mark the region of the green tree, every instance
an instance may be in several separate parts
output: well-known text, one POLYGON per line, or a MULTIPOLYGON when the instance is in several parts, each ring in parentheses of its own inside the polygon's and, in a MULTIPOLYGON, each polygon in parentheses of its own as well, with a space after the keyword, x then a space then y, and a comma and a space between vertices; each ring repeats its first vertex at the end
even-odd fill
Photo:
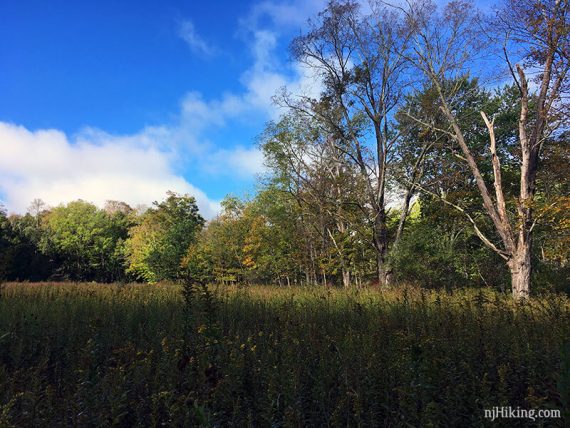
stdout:
POLYGON ((260 191, 253 200, 244 201, 228 195, 222 202, 222 211, 219 216, 211 221, 199 236, 198 240, 190 249, 184 261, 185 267, 192 276, 205 281, 263 283, 287 283, 298 282, 300 273, 304 268, 305 247, 304 242, 296 221, 295 201, 290 194, 280 191, 271 185, 260 191))
POLYGON ((304 248, 308 254, 310 262, 304 266, 308 282, 318 282, 317 273, 323 282, 340 280, 346 287, 356 280, 359 269, 354 263, 354 250, 357 242, 376 248, 371 226, 374 221, 370 219, 370 205, 366 196, 367 185, 357 167, 349 161, 350 155, 339 147, 340 143, 319 120, 301 115, 292 110, 276 124, 270 124, 263 135, 261 147, 267 164, 272 174, 270 185, 277 191, 288 194, 288 198, 295 203, 295 210, 288 210, 292 217, 290 221, 299 224, 304 230, 296 241, 305 243, 304 248))
POLYGON ((178 278, 181 272, 181 262, 205 222, 198 210, 195 199, 188 195, 180 195, 169 191, 165 200, 159 203, 154 201, 153 206, 140 217, 138 224, 129 230, 129 238, 126 242, 126 251, 128 263, 128 271, 137 277, 151 283, 163 280, 174 280, 178 278))
POLYGON ((245 280, 246 267, 244 263, 244 250, 245 238, 251 225, 249 221, 243 215, 246 203, 233 196, 228 196, 221 202, 222 212, 216 218, 209 222, 207 228, 201 236, 202 241, 199 246, 193 247, 186 260, 194 266, 197 261, 196 257, 205 257, 212 262, 212 268, 210 272, 210 279, 223 283, 241 281, 245 280))
MULTIPOLYGON (((389 247, 387 186, 397 140, 394 115, 409 86, 409 76, 406 72, 407 64, 402 53, 407 47, 414 28, 407 25, 399 16, 377 1, 367 10, 361 9, 358 3, 350 0, 332 0, 314 20, 309 21, 308 31, 292 40, 291 48, 294 58, 319 76, 324 88, 318 99, 300 94, 284 99, 284 103, 291 109, 316 120, 326 132, 324 137, 334 151, 343 155, 334 157, 343 162, 340 167, 352 175, 356 173, 364 184, 361 193, 367 201, 360 206, 366 211, 366 222, 376 255, 376 276, 379 283, 389 283, 390 276, 386 261, 389 247)), ((336 216, 338 223, 338 236, 329 229, 328 234, 340 262, 344 284, 350 283, 350 273, 349 264, 342 244, 347 242, 347 228, 340 216, 336 216)))
POLYGON ((10 226, 9 222, 8 222, 5 208, 0 204, 0 280, 6 279, 11 263, 11 258, 10 249, 11 245, 10 238, 11 233, 10 226))
POLYGON ((103 210, 98 209, 94 204, 79 200, 52 209, 45 217, 42 222, 43 234, 39 245, 43 253, 51 257, 59 266, 60 274, 67 278, 81 280, 115 281, 123 275, 123 251, 122 247, 129 225, 125 218, 109 214, 103 210))
POLYGON ((23 215, 12 215, 8 217, 9 226, 11 238, 9 253, 12 259, 7 278, 11 280, 19 281, 24 280, 38 281, 47 279, 55 272, 57 267, 53 262, 49 256, 41 251, 40 245, 43 234, 43 230, 41 226, 42 219, 47 215, 48 211, 42 211, 33 215, 29 213, 23 215))
POLYGON ((269 185, 258 193, 244 211, 244 216, 250 225, 244 243, 244 264, 252 280, 261 283, 283 283, 300 282, 299 274, 307 268, 305 263, 307 250, 306 240, 302 238, 300 219, 300 212, 294 199, 289 193, 281 191, 273 185, 269 185))

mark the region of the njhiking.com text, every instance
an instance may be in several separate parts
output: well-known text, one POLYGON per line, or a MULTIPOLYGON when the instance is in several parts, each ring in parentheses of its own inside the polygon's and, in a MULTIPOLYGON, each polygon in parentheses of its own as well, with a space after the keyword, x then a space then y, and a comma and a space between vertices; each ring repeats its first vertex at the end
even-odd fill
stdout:
POLYGON ((529 419, 534 421, 538 419, 561 418, 561 411, 557 409, 526 409, 518 407, 504 406, 497 406, 490 409, 484 409, 484 417, 493 421, 497 419, 529 419))

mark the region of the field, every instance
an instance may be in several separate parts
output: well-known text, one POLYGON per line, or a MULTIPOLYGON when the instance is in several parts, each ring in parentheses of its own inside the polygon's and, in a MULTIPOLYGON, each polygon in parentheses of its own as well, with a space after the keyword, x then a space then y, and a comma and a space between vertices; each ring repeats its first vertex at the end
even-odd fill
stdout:
MULTIPOLYGON (((305 288, 238 287, 186 289, 172 285, 110 285, 69 283, 65 284, 4 284, 0 296, 0 426, 181 426, 485 426, 484 410, 499 406, 562 410, 562 419, 536 420, 539 426, 565 426, 570 409, 570 302, 566 297, 547 295, 516 307, 509 297, 489 291, 424 291, 408 288, 383 290, 352 290, 305 288)), ((529 420, 497 420, 493 426, 525 426, 529 420)))

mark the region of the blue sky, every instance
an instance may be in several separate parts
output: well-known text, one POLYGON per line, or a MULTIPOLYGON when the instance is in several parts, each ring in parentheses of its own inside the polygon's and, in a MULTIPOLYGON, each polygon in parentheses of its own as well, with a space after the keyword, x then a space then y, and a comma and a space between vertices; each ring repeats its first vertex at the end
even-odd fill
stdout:
POLYGON ((253 58, 242 53, 247 49, 247 38, 239 36, 239 16, 246 16, 253 5, 242 2, 217 2, 217 11, 208 2, 184 1, 39 1, 20 0, 3 2, 0 37, 11 42, 2 45, 1 58, 3 71, 0 88, 2 94, 1 117, 34 128, 55 126, 66 132, 74 132, 84 126, 93 126, 115 133, 134 133, 144 124, 167 122, 177 109, 183 93, 199 90, 210 97, 220 96, 223 91, 240 91, 239 80, 234 78, 245 70, 253 58), (179 34, 186 22, 192 22, 196 32, 208 48, 220 50, 215 54, 191 50, 179 34))
POLYGON ((242 1, 122 0, 74 1, 49 0, 4 0, 0 5, 0 148, 0 201, 12 212, 24 212, 32 199, 40 198, 52 205, 80 198, 101 204, 107 199, 123 200, 133 205, 150 203, 163 198, 167 190, 193 194, 206 218, 215 215, 221 199, 228 193, 240 195, 255 190, 255 176, 262 172, 262 158, 254 143, 267 121, 278 116, 279 111, 271 102, 271 97, 282 85, 294 90, 316 91, 318 87, 305 70, 288 61, 287 44, 304 26, 308 18, 323 8, 324 0, 252 0, 242 1))
POLYGON ((325 2, 319 0, 247 1, 44 1, 20 0, 1 2, 0 38, 4 41, 0 48, 0 147, 4 155, 0 160, 0 198, 9 211, 23 212, 33 198, 39 197, 51 205, 81 198, 101 204, 107 199, 121 199, 133 204, 148 204, 163 197, 168 189, 195 194, 206 217, 214 215, 220 199, 229 193, 238 194, 254 191, 256 174, 262 172, 262 158, 254 143, 268 120, 277 117, 278 111, 271 103, 271 97, 281 86, 299 87, 307 78, 304 71, 288 62, 287 43, 325 2))

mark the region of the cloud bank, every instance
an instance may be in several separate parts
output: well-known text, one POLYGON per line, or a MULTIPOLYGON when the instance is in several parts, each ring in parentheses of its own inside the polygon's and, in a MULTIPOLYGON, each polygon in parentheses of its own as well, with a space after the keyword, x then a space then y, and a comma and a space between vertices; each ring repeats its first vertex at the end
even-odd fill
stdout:
POLYGON ((195 187, 171 169, 171 154, 153 147, 143 136, 139 139, 128 137, 122 140, 98 135, 96 140, 90 140, 85 136, 79 136, 72 140, 59 130, 41 130, 33 132, 21 126, 0 122, 0 151, 4 154, 0 158, 0 189, 10 210, 23 213, 32 199, 38 197, 51 206, 77 199, 85 199, 101 206, 109 199, 124 201, 134 206, 163 198, 167 190, 190 194, 196 198, 200 211, 209 219, 219 211, 219 202, 210 200, 203 191, 195 187))

